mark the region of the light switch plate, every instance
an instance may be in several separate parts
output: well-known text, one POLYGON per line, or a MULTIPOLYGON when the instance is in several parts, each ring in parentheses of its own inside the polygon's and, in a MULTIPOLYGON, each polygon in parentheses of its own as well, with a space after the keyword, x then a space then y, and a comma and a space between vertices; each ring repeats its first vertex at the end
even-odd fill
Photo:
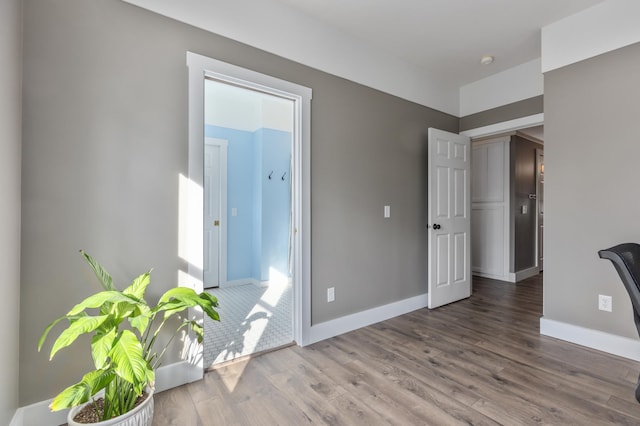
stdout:
POLYGON ((390 218, 390 206, 386 205, 385 207, 384 205, 384 218, 390 218))

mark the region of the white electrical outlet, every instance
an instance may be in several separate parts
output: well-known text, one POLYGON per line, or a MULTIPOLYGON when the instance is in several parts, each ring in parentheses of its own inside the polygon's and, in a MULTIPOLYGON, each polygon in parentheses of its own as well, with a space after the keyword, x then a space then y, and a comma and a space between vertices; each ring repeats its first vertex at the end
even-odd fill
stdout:
POLYGON ((335 288, 333 287, 327 289, 327 302, 333 302, 335 299, 335 288))
POLYGON ((599 306, 599 310, 610 312, 612 312, 612 296, 604 295, 600 295, 598 296, 599 306))

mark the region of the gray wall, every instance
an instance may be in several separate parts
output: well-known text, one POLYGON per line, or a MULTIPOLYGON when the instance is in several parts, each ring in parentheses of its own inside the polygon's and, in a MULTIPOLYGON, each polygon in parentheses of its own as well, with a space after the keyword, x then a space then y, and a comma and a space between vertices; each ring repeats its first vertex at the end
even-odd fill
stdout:
POLYGON ((597 251, 622 242, 640 242, 640 203, 637 172, 640 159, 640 144, 637 125, 640 114, 640 43, 547 73, 545 77, 545 249, 544 314, 546 318, 637 339, 630 303, 621 283, 610 262, 598 258, 597 251), (613 313, 598 311, 598 294, 613 295, 613 313))
POLYGON ((543 112, 543 95, 526 99, 516 102, 466 116, 460 119, 459 131, 469 130, 519 118, 538 114, 543 112))
POLYGON ((512 242, 511 255, 512 259, 511 272, 518 272, 535 266, 536 260, 536 200, 529 199, 529 194, 536 194, 536 150, 543 146, 518 136, 512 136, 510 154, 511 193, 510 200, 512 215, 512 242), (527 206, 527 214, 522 214, 522 206, 527 206))
POLYGON ((66 351, 64 357, 49 363, 46 354, 34 351, 39 335, 49 321, 67 311, 76 300, 96 289, 90 272, 76 252, 81 247, 99 259, 120 283, 153 266, 150 300, 176 284, 178 271, 187 267, 177 254, 178 202, 178 174, 187 174, 187 71, 184 53, 188 50, 298 83, 312 88, 312 315, 314 324, 426 292, 426 134, 429 126, 456 132, 459 119, 353 83, 145 11, 116 0, 61 0, 54 2, 27 0, 25 6, 23 227, 20 404, 24 405, 51 397, 90 364, 89 354, 78 349, 66 351), (326 304, 326 287, 336 286, 336 302, 326 304), (383 205, 391 205, 392 219, 382 220, 383 205))
POLYGON ((21 0, 2 0, 0 4, 0 185, 0 271, 0 285, 2 289, 0 300, 0 321, 2 325, 2 343, 3 347, 0 351, 0 415, 0 424, 8 425, 18 405, 17 387, 18 389, 19 341, 20 253, 20 193, 21 153, 21 66, 22 62, 21 39, 21 0))

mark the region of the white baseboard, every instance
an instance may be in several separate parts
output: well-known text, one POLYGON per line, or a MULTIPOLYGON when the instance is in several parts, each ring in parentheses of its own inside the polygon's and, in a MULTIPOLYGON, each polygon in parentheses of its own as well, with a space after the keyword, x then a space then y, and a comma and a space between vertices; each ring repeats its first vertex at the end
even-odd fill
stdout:
POLYGON ((539 274, 540 273, 538 265, 533 267, 529 268, 513 273, 509 273, 509 281, 512 282, 518 282, 528 278, 539 274))
MULTIPOLYGON (((203 365, 191 364, 187 361, 183 361, 158 368, 156 372, 156 392, 160 392, 171 388, 202 379, 203 375, 203 365)), ((49 411, 49 406, 53 399, 50 399, 19 408, 16 412, 10 425, 11 426, 60 425, 65 424, 68 410, 53 412, 49 411)))
POLYGON ((22 425, 25 423, 22 419, 23 412, 19 409, 13 414, 13 419, 12 417, 10 424, 9 422, 9 426, 17 426, 22 425))
POLYGON ((542 317, 540 320, 540 334, 556 338, 611 354, 637 361, 640 361, 640 340, 625 337, 561 322, 542 317))
POLYGON ((179 362, 160 367, 156 371, 156 376, 155 391, 159 392, 199 380, 203 378, 204 370, 202 363, 196 364, 192 364, 186 361, 179 362))
POLYGON ((513 282, 515 281, 511 281, 511 277, 508 275, 500 275, 488 273, 477 271, 472 271, 472 275, 496 280, 508 282, 513 282))
POLYGON ((220 288, 226 288, 240 286, 250 284, 252 284, 258 287, 267 287, 272 283, 268 280, 262 281, 252 278, 246 278, 248 279, 233 280, 220 283, 220 288))
POLYGON ((361 328, 373 324, 426 307, 428 304, 428 297, 426 293, 421 295, 399 301, 342 317, 332 320, 314 325, 310 327, 308 339, 300 345, 304 346, 361 328))
POLYGON ((506 275, 499 275, 493 274, 477 271, 472 271, 473 275, 512 283, 516 283, 523 280, 536 275, 540 273, 539 266, 528 268, 514 273, 510 272, 506 275))
POLYGON ((220 284, 220 288, 226 288, 239 286, 249 284, 253 284, 257 286, 261 286, 261 281, 257 280, 253 278, 247 278, 245 279, 244 279, 228 281, 221 283, 220 284))
POLYGON ((53 399, 49 399, 49 400, 38 402, 18 409, 14 417, 15 425, 13 421, 11 426, 54 425, 61 425, 67 423, 67 412, 70 410, 64 410, 56 412, 51 412, 49 406, 53 399))
POLYGON ((19 409, 14 413, 14 415, 9 425, 10 426, 20 426, 24 425, 23 416, 23 411, 19 409))

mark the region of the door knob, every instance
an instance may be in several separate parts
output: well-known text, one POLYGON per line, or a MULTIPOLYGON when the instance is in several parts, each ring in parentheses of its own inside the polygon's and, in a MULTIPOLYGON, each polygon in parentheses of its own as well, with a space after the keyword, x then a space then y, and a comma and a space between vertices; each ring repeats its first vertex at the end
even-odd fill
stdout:
POLYGON ((214 226, 219 226, 220 223, 219 220, 215 220, 214 222, 214 226))
POLYGON ((434 224, 433 227, 434 230, 437 230, 441 228, 441 225, 437 224, 434 224))

